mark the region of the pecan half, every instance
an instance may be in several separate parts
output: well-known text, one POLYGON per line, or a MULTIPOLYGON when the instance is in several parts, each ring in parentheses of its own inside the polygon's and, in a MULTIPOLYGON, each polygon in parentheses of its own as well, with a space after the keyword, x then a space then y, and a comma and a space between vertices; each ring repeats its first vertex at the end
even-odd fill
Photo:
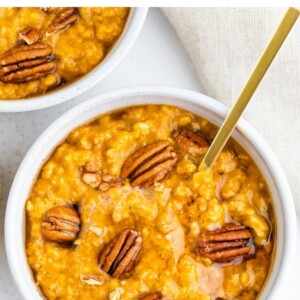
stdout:
POLYGON ((130 182, 133 187, 138 186, 141 188, 146 188, 151 186, 157 181, 163 180, 171 170, 177 160, 177 156, 174 150, 172 145, 167 141, 159 141, 155 143, 141 148, 127 158, 123 165, 121 172, 121 179, 129 178, 130 182))
POLYGON ((198 131, 194 132, 189 130, 183 129, 179 129, 174 131, 173 136, 174 140, 183 151, 186 152, 190 151, 192 149, 196 149, 197 153, 201 154, 205 153, 210 144, 208 140, 198 131))
POLYGON ((140 300, 162 300, 163 298, 163 294, 162 296, 161 292, 153 292, 151 293, 150 293, 140 298, 140 300))
POLYGON ((232 223, 228 223, 220 229, 202 234, 198 241, 198 251, 200 255, 210 259, 211 261, 220 263, 229 262, 237 258, 248 258, 254 255, 255 250, 255 246, 251 245, 252 241, 252 233, 249 227, 243 225, 239 225, 232 223))
POLYGON ((53 208, 52 208, 45 213, 41 226, 42 236, 43 234, 44 239, 58 243, 63 244, 73 242, 76 238, 80 230, 80 220, 79 215, 76 209, 70 207, 62 206, 58 206, 53 208))
POLYGON ((0 81, 7 83, 16 83, 25 82, 43 77, 46 75, 55 71, 56 65, 55 61, 51 61, 52 48, 50 45, 43 43, 35 43, 31 45, 20 45, 4 53, 0 58, 0 81))
POLYGON ((31 27, 27 27, 19 32, 19 39, 26 42, 29 46, 30 45, 42 39, 42 33, 37 29, 31 27))
POLYGON ((37 44, 29 45, 21 45, 9 50, 3 54, 0 58, 0 66, 4 66, 31 60, 36 58, 47 57, 51 55, 53 50, 51 46, 49 44, 41 43, 35 43, 37 44))
POLYGON ((51 34, 60 30, 66 29, 69 26, 75 23, 79 20, 80 16, 78 10, 74 8, 66 8, 56 16, 56 17, 48 28, 47 27, 46 34, 47 36, 51 34))
POLYGON ((100 269, 101 269, 110 275, 115 278, 127 278, 133 270, 135 266, 140 252, 142 247, 142 238, 141 233, 136 231, 132 229, 125 229, 117 236, 110 242, 106 245, 100 254, 98 260, 100 269))
POLYGON ((122 179, 117 177, 114 177, 106 173, 102 173, 100 170, 100 166, 98 164, 91 162, 87 162, 84 169, 82 177, 82 181, 87 184, 91 186, 91 187, 103 192, 107 191, 109 188, 114 187, 122 186, 124 183, 122 179))

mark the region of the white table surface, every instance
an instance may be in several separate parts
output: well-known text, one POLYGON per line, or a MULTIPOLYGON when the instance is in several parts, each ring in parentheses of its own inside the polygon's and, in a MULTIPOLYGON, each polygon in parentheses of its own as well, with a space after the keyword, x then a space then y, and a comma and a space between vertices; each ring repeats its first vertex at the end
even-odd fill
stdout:
MULTIPOLYGON (((88 98, 102 92, 122 87, 134 85, 166 85, 186 88, 205 93, 203 88, 197 77, 190 60, 172 28, 159 9, 150 9, 145 25, 137 41, 125 58, 113 72, 104 80, 88 92, 64 104, 52 108, 34 112, 7 114, 0 114, 0 176, 2 180, 3 188, 2 199, 0 203, 0 300, 21 300, 22 298, 17 289, 9 272, 4 246, 4 221, 6 201, 14 175, 22 159, 32 144, 48 125, 65 111, 88 98)), ((300 258, 298 258, 292 271, 289 284, 284 295, 286 299, 300 299, 297 287, 300 275, 300 258)), ((298 216, 298 249, 300 250, 300 220, 298 216)))

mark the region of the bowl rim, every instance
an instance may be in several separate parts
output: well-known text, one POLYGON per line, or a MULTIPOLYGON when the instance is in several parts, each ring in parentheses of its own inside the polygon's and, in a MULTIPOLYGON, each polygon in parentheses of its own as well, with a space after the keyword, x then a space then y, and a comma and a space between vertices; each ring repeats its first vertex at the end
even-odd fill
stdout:
POLYGON ((148 10, 148 7, 131 7, 126 24, 121 35, 103 60, 92 70, 81 78, 66 86, 50 92, 43 95, 13 100, 0 100, 0 112, 21 112, 38 110, 54 106, 72 99, 93 87, 102 80, 121 62, 135 42, 145 22, 148 10))
MULTIPOLYGON (((40 167, 46 160, 34 158, 47 143, 51 143, 51 138, 55 138, 58 132, 78 116, 82 114, 94 113, 93 109, 102 105, 112 105, 121 101, 122 105, 117 105, 117 107, 127 107, 132 105, 126 101, 126 98, 143 96, 153 97, 153 101, 141 101, 135 105, 165 103, 158 100, 154 102, 154 97, 166 97, 174 99, 169 105, 182 107, 182 105, 177 105, 176 100, 180 99, 186 103, 196 105, 203 108, 209 112, 215 113, 224 119, 229 110, 225 105, 205 95, 189 90, 178 88, 162 86, 139 86, 135 87, 130 87, 99 94, 80 104, 74 107, 53 122, 39 137, 26 154, 15 176, 9 195, 7 203, 5 219, 5 244, 9 267, 16 283, 24 298, 29 300, 42 298, 38 296, 37 287, 30 274, 22 236, 23 224, 20 218, 24 218, 26 198, 21 200, 21 204, 18 196, 18 191, 23 188, 23 180, 27 176, 26 169, 37 160, 40 167)), ((277 159, 271 149, 253 127, 246 121, 242 117, 239 121, 235 131, 240 131, 253 145, 256 150, 262 157, 274 179, 277 188, 284 197, 280 201, 280 212, 283 217, 282 225, 284 242, 282 246, 283 250, 280 259, 276 257, 277 270, 272 269, 266 285, 263 289, 262 297, 259 299, 282 299, 279 297, 288 279, 289 271, 292 267, 296 252, 297 234, 297 229, 296 214, 292 195, 285 175, 277 159)), ((53 148, 47 150, 47 154, 52 153, 53 148)), ((73 125, 71 130, 79 126, 81 125, 73 125)), ((59 140, 55 140, 55 145, 59 144, 59 140)), ((115 108, 106 111, 107 113, 115 108)))

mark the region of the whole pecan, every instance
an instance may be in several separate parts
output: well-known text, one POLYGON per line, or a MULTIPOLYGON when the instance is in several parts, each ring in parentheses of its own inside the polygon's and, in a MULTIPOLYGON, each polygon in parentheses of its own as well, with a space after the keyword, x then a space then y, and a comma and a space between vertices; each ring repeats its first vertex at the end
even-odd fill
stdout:
POLYGON ((142 238, 141 233, 136 231, 128 228, 123 230, 123 231, 104 247, 99 256, 98 260, 100 269, 107 273, 115 278, 127 278, 135 267, 138 257, 142 247, 142 238))
POLYGON ((47 36, 51 34, 60 30, 62 30, 75 23, 80 19, 80 16, 78 10, 75 8, 66 8, 56 16, 56 17, 48 28, 47 27, 46 34, 47 36))
POLYGON ((138 186, 142 188, 146 188, 154 184, 154 182, 159 181, 165 178, 168 173, 169 173, 176 162, 177 156, 174 150, 172 145, 167 141, 159 141, 155 143, 141 148, 127 158, 123 165, 121 172, 121 179, 129 178, 130 182, 133 187, 138 186))
POLYGON ((146 295, 145 295, 138 300, 162 300, 163 298, 163 294, 162 296, 161 292, 152 292, 150 293, 146 295))
POLYGON ((210 259, 211 261, 220 263, 229 262, 237 258, 248 258, 255 254, 255 247, 252 243, 252 233, 249 227, 243 225, 239 225, 232 223, 228 223, 220 229, 211 232, 207 232, 201 235, 198 241, 198 252, 200 255, 210 259))
POLYGON ((100 166, 95 163, 91 162, 87 162, 84 168, 82 179, 83 182, 89 185, 93 188, 97 189, 102 192, 106 192, 109 188, 114 187, 122 186, 124 183, 122 179, 117 177, 114 177, 109 174, 100 172, 100 166))
POLYGON ((41 226, 42 236, 47 240, 62 244, 73 242, 76 238, 80 230, 80 220, 79 215, 76 209, 70 207, 62 206, 58 206, 53 208, 52 208, 45 213, 41 226))
POLYGON ((51 55, 53 50, 51 46, 47 44, 43 43, 35 43, 31 45, 20 45, 4 53, 0 58, 0 81, 7 83, 15 83, 24 82, 36 79, 43 77, 48 74, 55 71, 56 65, 55 61, 51 61, 51 55))
POLYGON ((192 149, 196 149, 198 154, 202 154, 206 151, 210 144, 208 140, 203 136, 201 132, 197 131, 194 132, 189 130, 183 129, 178 129, 173 132, 173 137, 175 141, 178 145, 184 152, 188 152, 192 149))
POLYGON ((30 45, 42 39, 42 33, 37 29, 31 27, 27 27, 19 32, 19 39, 24 41, 29 45, 30 45))

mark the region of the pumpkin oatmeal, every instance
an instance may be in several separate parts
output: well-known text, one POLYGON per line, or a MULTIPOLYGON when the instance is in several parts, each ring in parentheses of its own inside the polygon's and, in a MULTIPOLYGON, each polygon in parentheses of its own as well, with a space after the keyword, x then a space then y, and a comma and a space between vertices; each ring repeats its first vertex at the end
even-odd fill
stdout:
POLYGON ((198 167, 218 128, 206 120, 179 108, 163 105, 148 105, 129 108, 104 115, 90 123, 73 130, 63 143, 57 147, 43 167, 26 204, 26 252, 36 283, 47 299, 102 299, 113 300, 196 299, 201 300, 230 299, 249 300, 256 299, 262 289, 270 271, 274 249, 275 227, 271 198, 265 181, 256 165, 245 151, 231 138, 211 170, 198 167))
POLYGON ((103 60, 122 32, 129 12, 129 8, 116 7, 112 8, 107 7, 81 8, 52 8, 0 8, 0 99, 4 100, 19 99, 44 94, 49 91, 72 82, 87 74, 103 60))

